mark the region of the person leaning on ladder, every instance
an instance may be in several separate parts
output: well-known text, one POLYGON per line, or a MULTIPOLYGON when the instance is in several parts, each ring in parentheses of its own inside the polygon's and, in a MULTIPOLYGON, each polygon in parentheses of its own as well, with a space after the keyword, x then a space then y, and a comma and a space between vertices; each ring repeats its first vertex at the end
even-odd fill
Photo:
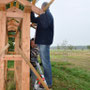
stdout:
MULTIPOLYGON (((38 45, 40 53, 40 57, 41 59, 44 72, 44 74, 47 84, 49 88, 52 88, 52 72, 51 68, 50 55, 50 45, 51 45, 53 41, 54 31, 54 22, 52 14, 50 12, 49 8, 45 11, 46 12, 42 14, 38 17, 35 17, 34 13, 32 11, 31 14, 31 21, 32 23, 36 23, 37 25, 36 35, 35 39, 35 43, 38 45)), ((41 7, 44 12, 44 9, 47 5, 49 3, 45 2, 41 5, 43 6, 41 7)))

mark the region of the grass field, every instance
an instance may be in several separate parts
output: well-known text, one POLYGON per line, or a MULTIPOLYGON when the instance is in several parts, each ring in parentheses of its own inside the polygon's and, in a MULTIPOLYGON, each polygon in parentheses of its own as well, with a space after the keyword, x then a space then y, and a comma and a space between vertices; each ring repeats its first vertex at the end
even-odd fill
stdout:
MULTIPOLYGON (((90 90, 90 51, 85 50, 85 51, 78 50, 74 51, 65 51, 55 50, 51 50, 51 62, 52 66, 53 80, 53 90, 90 90)), ((15 90, 15 82, 12 81, 15 81, 11 78, 13 78, 13 72, 9 73, 11 72, 8 72, 8 79, 7 90, 15 90)), ((13 65, 14 64, 9 62, 8 67, 12 67, 13 65)))
POLYGON ((51 53, 52 68, 53 76, 53 89, 56 90, 90 90, 90 51, 65 51, 56 50, 52 50, 51 53))

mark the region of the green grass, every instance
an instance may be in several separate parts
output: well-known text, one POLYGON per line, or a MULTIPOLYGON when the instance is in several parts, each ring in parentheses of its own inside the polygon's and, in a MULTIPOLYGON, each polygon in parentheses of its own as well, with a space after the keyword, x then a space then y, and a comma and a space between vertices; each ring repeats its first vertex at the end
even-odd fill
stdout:
MULTIPOLYGON (((66 51, 65 53, 67 52, 68 54, 68 52, 72 54, 70 55, 64 55, 64 51, 56 50, 53 51, 52 49, 51 54, 51 62, 52 66, 53 82, 53 90, 90 90, 90 59, 89 57, 90 51, 66 51), (89 53, 88 55, 86 54, 89 53), (77 56, 76 54, 77 52, 77 56)), ((8 72, 8 85, 7 83, 8 87, 7 90, 15 90, 14 74, 13 72, 8 72)), ((8 67, 10 68, 14 66, 14 62, 12 61, 13 62, 8 62, 8 67)))
POLYGON ((58 62, 52 62, 52 66, 53 78, 53 89, 56 90, 90 90, 90 72, 87 71, 80 68, 75 67, 71 68, 67 67, 67 65, 72 65, 70 63, 66 62, 62 62, 56 63, 58 62))
POLYGON ((7 81, 6 90, 16 90, 16 88, 14 78, 14 72, 12 71, 8 71, 7 76, 7 81))
POLYGON ((8 61, 8 68, 14 68, 14 61, 8 61))
MULTIPOLYGON (((16 84, 14 80, 14 71, 8 71, 7 74, 7 79, 6 90, 16 90, 16 84)), ((14 68, 14 61, 8 61, 8 66, 6 67, 10 68, 14 68)))

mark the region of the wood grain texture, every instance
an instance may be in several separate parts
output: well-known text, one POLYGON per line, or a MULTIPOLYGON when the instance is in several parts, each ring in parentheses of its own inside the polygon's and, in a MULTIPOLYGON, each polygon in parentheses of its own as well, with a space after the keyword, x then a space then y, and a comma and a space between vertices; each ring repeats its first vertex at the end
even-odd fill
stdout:
MULTIPOLYGON (((24 15, 22 25, 21 32, 22 30, 21 41, 21 46, 22 50, 29 59, 30 59, 30 13, 24 13, 24 15)), ((22 62, 22 79, 21 86, 22 86, 21 90, 29 90, 30 86, 30 76, 29 72, 30 74, 30 69, 28 65, 26 64, 24 60, 22 62)))
MULTIPOLYGON (((4 12, 0 12, 0 52, 2 49, 3 48, 5 47, 6 33, 6 13, 4 12)), ((1 58, 0 56, 0 90, 4 90, 5 83, 4 72, 4 62, 3 58, 1 58)), ((6 51, 2 52, 2 57, 4 56, 5 52, 6 51)))

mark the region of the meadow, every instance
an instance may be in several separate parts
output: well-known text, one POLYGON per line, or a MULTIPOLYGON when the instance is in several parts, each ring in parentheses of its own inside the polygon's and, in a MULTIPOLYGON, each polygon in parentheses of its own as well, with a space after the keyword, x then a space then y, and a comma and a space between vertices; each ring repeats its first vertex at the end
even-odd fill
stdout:
MULTIPOLYGON (((90 51, 88 50, 51 50, 50 55, 51 53, 51 62, 52 66, 53 82, 53 90, 90 90, 90 51)), ((7 86, 7 90, 15 90, 14 74, 14 72, 8 72, 8 78, 7 83, 8 81, 7 86)), ((13 63, 15 62, 8 62, 8 67, 13 67, 13 63)))
POLYGON ((51 53, 52 68, 53 76, 53 89, 56 90, 90 90, 90 51, 86 50, 71 50, 73 51, 68 50, 64 51, 58 50, 52 50, 51 53))

